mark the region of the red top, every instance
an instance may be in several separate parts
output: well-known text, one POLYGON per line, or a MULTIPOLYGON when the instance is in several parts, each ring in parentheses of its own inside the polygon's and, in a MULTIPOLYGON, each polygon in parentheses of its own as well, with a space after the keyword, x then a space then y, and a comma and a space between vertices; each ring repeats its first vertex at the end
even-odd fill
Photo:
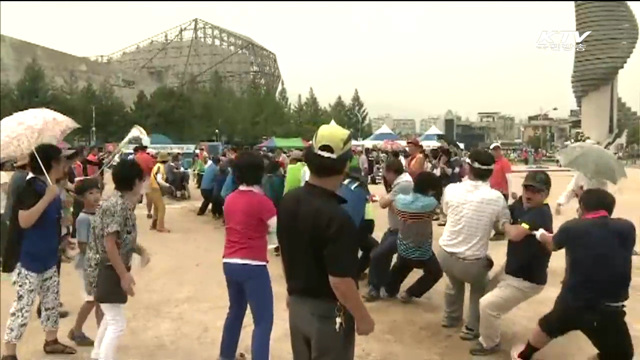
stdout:
POLYGON ((225 244, 223 258, 226 259, 246 260, 267 263, 267 236, 269 228, 268 221, 276 216, 276 210, 271 200, 263 194, 252 190, 241 188, 231 193, 226 199, 224 206, 224 213, 226 233, 225 244))
POLYGON ((79 178, 84 177, 83 166, 81 162, 80 161, 76 161, 73 166, 74 172, 76 177, 79 178))
MULTIPOLYGON (((87 164, 87 172, 88 176, 94 176, 100 170, 98 166, 92 165, 87 164)), ((90 161, 94 163, 98 163, 99 161, 98 156, 93 154, 89 154, 86 158, 90 161)))
POLYGON ((145 152, 137 152, 139 153, 135 155, 135 159, 141 167, 143 171, 144 177, 147 178, 151 176, 151 174, 152 170, 155 165, 156 161, 149 154, 145 152))
POLYGON ((489 180, 490 185, 493 189, 497 190, 503 194, 508 194, 509 190, 508 188, 508 184, 506 175, 512 172, 510 163, 505 157, 501 157, 495 161, 493 172, 489 180))

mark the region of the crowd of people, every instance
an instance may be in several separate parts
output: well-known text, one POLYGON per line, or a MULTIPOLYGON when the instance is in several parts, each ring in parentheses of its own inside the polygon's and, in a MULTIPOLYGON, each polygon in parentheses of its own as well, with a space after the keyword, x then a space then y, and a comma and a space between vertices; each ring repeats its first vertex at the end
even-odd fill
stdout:
MULTIPOLYGON (((197 214, 202 216, 209 211, 225 225, 225 240, 222 264, 230 305, 222 331, 219 360, 234 360, 246 357, 237 352, 245 313, 249 306, 254 324, 251 345, 251 359, 269 360, 274 313, 274 297, 268 268, 269 250, 281 257, 286 281, 291 348, 294 360, 321 359, 354 360, 356 335, 365 336, 375 331, 376 323, 364 303, 392 297, 407 303, 426 295, 442 278, 446 278, 445 305, 441 327, 460 329, 460 340, 471 341, 470 354, 481 357, 501 351, 500 319, 514 308, 540 293, 545 286, 551 252, 565 249, 567 264, 562 290, 549 312, 541 318, 526 344, 512 348, 512 360, 529 360, 552 340, 572 331, 582 331, 596 347, 598 359, 632 360, 633 348, 624 310, 631 279, 631 260, 637 232, 631 221, 612 217, 616 198, 601 186, 574 180, 569 189, 580 205, 578 217, 565 223, 553 234, 553 212, 548 203, 552 182, 546 171, 529 171, 520 186, 513 184, 510 165, 499 144, 465 153, 448 145, 426 152, 417 140, 407 142, 407 153, 385 152, 380 176, 387 193, 379 199, 368 190, 377 166, 369 161, 371 154, 351 147, 351 132, 335 124, 321 125, 308 148, 284 153, 231 148, 216 157, 199 148, 192 170, 203 200, 197 214), (506 261, 490 280, 489 274, 496 265, 488 252, 489 240, 508 240, 506 261), (388 212, 388 226, 379 243, 374 237, 374 203, 388 212), (471 288, 466 323, 462 323, 466 284, 471 288), (423 273, 402 292, 404 282, 415 268, 423 273), (434 249, 433 222, 445 228, 434 249), (367 289, 361 296, 359 282, 366 281, 367 289)), ((7 239, 2 256, 2 272, 12 272, 17 293, 6 327, 2 360, 17 360, 17 345, 25 332, 36 297, 40 297, 41 324, 45 331, 44 352, 48 354, 74 354, 76 349, 57 340, 61 314, 59 269, 71 250, 79 251, 74 263, 85 286, 84 300, 68 338, 78 346, 92 346, 91 359, 115 360, 118 342, 126 327, 125 308, 128 298, 135 295, 131 264, 133 254, 141 255, 143 267, 151 261, 148 253, 138 242, 135 209, 145 199, 152 230, 166 234, 164 195, 187 189, 179 157, 161 153, 152 158, 143 146, 136 147, 133 158, 119 161, 111 170, 114 192, 102 200, 103 185, 98 158, 43 143, 24 159, 9 194, 7 239), (94 341, 81 330, 93 310, 99 329, 94 341)), ((557 211, 571 199, 564 194, 557 211)))

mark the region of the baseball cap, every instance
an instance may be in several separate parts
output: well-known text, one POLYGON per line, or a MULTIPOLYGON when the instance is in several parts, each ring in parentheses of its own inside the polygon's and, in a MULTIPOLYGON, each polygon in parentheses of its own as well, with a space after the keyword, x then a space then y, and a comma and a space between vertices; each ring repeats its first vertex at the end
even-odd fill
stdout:
POLYGON ((492 143, 489 148, 490 150, 494 150, 496 148, 500 148, 501 150, 501 146, 500 144, 496 142, 497 143, 492 143))
POLYGON ((421 145, 418 139, 416 138, 414 138, 412 139, 408 141, 407 140, 407 145, 413 145, 418 147, 422 146, 421 145))
POLYGON ((350 156, 351 154, 351 149, 352 137, 350 131, 336 124, 324 124, 319 127, 312 140, 311 145, 313 152, 323 157, 335 159, 346 154, 350 156))
POLYGON ((543 171, 531 171, 526 174, 522 186, 531 186, 541 190, 549 191, 551 187, 551 179, 547 172, 543 171))

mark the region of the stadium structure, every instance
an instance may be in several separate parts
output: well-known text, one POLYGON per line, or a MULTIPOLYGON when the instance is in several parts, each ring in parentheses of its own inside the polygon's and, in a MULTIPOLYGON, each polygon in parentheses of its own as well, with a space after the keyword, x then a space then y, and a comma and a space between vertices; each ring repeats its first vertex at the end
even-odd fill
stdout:
POLYGON ((198 19, 195 19, 109 55, 96 56, 89 58, 75 56, 6 36, 1 36, 1 71, 2 81, 15 82, 20 78, 26 63, 34 57, 57 84, 72 82, 81 85, 90 81, 97 85, 103 82, 110 84, 125 101, 131 103, 139 90, 149 93, 161 85, 178 86, 191 82, 201 83, 207 81, 214 72, 218 72, 233 89, 240 90, 252 83, 257 83, 274 92, 278 89, 281 78, 276 55, 255 41, 248 37, 198 19))

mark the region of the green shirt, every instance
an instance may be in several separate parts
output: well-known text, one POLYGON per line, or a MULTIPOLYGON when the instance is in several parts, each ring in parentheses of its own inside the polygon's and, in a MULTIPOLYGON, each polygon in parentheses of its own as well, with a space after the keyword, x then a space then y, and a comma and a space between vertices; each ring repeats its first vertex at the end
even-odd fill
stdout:
POLYGON ((374 215, 372 203, 370 201, 366 203, 365 210, 365 220, 372 220, 374 219, 374 215))
POLYGON ((304 162, 300 162, 293 165, 289 165, 287 168, 287 172, 285 180, 284 195, 289 191, 302 186, 302 171, 306 165, 304 162))

